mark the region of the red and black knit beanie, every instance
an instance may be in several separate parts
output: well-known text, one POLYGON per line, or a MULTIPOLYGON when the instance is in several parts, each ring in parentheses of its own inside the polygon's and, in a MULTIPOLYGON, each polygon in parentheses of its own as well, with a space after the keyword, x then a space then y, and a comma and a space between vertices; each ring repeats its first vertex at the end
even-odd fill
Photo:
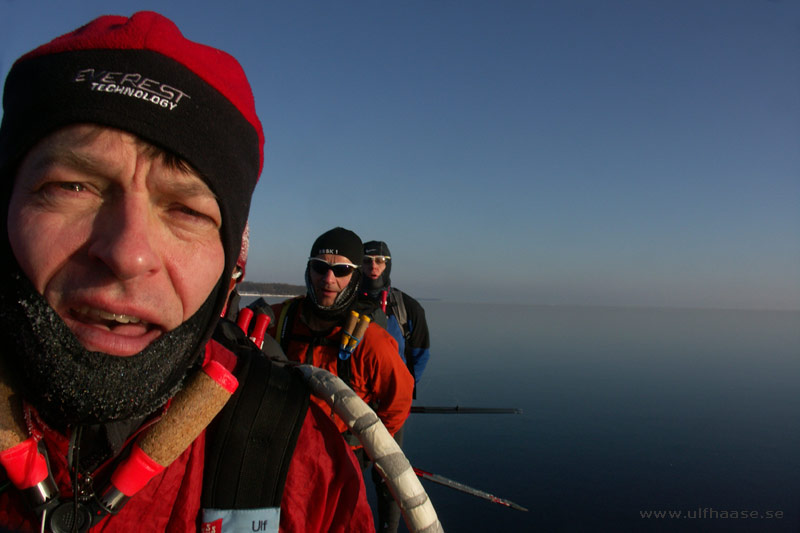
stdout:
POLYGON ((94 123, 127 131, 186 160, 197 170, 217 197, 222 216, 222 240, 226 255, 226 273, 229 277, 237 258, 253 192, 263 165, 263 130, 255 111, 254 99, 247 78, 236 59, 224 52, 186 39, 172 21, 154 12, 139 12, 128 18, 120 16, 103 16, 24 55, 14 64, 6 80, 3 102, 4 112, 0 133, 0 171, 5 179, 6 199, 11 186, 8 175, 32 146, 49 133, 73 123, 94 123))

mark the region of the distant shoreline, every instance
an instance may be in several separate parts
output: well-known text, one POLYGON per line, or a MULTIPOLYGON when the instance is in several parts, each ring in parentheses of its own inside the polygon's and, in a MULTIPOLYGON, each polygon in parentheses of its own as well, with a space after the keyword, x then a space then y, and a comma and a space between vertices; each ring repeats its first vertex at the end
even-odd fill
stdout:
POLYGON ((240 295, 250 297, 254 296, 271 297, 291 297, 305 294, 306 290, 306 286, 281 283, 270 283, 242 281, 237 290, 240 295))
POLYGON ((253 297, 276 298, 280 297, 285 298, 289 298, 301 295, 299 294, 278 294, 257 292, 245 291, 239 291, 239 295, 245 297, 253 297))

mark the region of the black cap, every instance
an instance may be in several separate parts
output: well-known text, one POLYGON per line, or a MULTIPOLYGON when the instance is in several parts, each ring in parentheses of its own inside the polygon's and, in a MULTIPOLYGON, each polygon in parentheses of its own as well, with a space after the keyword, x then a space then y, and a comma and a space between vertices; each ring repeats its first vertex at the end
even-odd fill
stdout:
POLYGON ((369 241, 364 244, 364 255, 385 256, 390 257, 391 253, 386 243, 382 241, 369 241))
POLYGON ((324 254, 330 254, 343 256, 349 259, 353 263, 359 266, 363 258, 363 247, 362 242, 356 233, 341 227, 336 227, 324 233, 317 238, 312 247, 309 256, 313 257, 324 254))

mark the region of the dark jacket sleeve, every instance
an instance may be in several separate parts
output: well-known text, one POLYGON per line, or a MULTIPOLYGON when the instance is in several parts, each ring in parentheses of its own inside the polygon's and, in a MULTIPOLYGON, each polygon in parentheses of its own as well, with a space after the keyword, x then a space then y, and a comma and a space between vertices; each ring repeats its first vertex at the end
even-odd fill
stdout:
POLYGON ((410 331, 406 337, 405 350, 405 357, 408 367, 414 378, 417 384, 420 380, 430 357, 429 349, 430 345, 429 332, 424 310, 417 300, 403 292, 403 301, 406 308, 407 318, 408 322, 407 326, 410 331))

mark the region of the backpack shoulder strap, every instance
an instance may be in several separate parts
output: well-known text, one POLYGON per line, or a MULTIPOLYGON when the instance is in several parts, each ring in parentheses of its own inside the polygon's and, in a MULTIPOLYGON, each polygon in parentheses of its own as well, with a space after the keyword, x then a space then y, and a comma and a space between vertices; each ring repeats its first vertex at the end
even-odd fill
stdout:
POLYGON ((351 356, 344 360, 340 357, 337 357, 337 376, 343 381, 351 388, 353 387, 353 381, 352 364, 351 360, 353 357, 352 353, 351 356))
POLYGON ((203 479, 202 503, 204 508, 225 509, 237 509, 279 507, 291 459, 308 409, 309 391, 302 379, 283 366, 274 363, 261 355, 254 345, 251 350, 236 350, 241 359, 235 373, 241 384, 207 431, 206 448, 206 461, 203 479))
POLYGON ((386 329, 388 322, 387 316, 379 304, 365 293, 356 300, 351 308, 360 314, 365 314, 371 318, 372 322, 386 329))
POLYGON ((286 352, 290 341, 290 334, 293 328, 301 298, 293 298, 284 302, 281 309, 275 331, 276 340, 280 345, 284 352, 286 352))
POLYGON ((409 332, 407 327, 408 319, 407 312, 401 291, 392 287, 391 291, 392 305, 392 309, 403 332, 404 336, 408 336, 409 332))

